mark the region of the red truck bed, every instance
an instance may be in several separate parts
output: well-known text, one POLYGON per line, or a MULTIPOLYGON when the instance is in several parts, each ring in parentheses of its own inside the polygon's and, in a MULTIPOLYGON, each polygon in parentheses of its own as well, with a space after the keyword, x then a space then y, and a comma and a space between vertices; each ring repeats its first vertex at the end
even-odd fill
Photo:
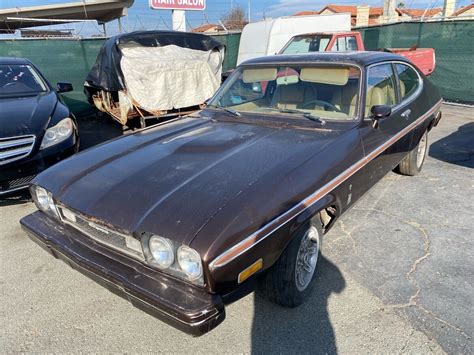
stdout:
POLYGON ((424 75, 428 76, 434 71, 436 63, 435 58, 435 52, 433 48, 419 48, 415 49, 399 48, 389 48, 388 51, 401 55, 408 59, 423 72, 424 75))

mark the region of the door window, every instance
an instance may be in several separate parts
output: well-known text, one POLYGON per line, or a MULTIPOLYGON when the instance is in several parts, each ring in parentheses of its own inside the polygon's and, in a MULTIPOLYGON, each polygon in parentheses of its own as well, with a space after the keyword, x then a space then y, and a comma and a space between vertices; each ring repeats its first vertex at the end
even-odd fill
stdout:
POLYGON ((414 69, 407 65, 401 64, 396 64, 396 69, 399 81, 400 93, 400 97, 402 101, 406 98, 410 97, 418 88, 420 84, 419 77, 417 73, 414 69))
POLYGON ((357 50, 357 44, 355 36, 342 36, 338 37, 333 46, 331 50, 332 51, 337 51, 335 52, 344 51, 350 51, 357 50))
POLYGON ((395 77, 390 63, 372 66, 368 71, 368 79, 366 103, 366 117, 370 116, 370 110, 373 105, 387 105, 392 106, 396 104, 397 102, 395 86, 395 77))
POLYGON ((348 36, 346 42, 346 46, 348 51, 357 51, 357 44, 356 37, 354 36, 348 36))

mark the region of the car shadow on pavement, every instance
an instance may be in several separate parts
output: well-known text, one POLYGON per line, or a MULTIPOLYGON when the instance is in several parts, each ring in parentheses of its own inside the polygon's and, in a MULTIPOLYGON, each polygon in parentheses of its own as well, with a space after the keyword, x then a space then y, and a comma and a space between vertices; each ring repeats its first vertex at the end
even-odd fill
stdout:
POLYGON ((448 163, 462 166, 470 168, 474 168, 474 122, 471 122, 459 127, 457 131, 435 142, 430 146, 429 155, 434 158, 448 163))
POLYGON ((0 197, 0 207, 5 206, 9 206, 23 204, 32 200, 30 194, 28 190, 12 193, 11 195, 0 197))
POLYGON ((78 127, 80 139, 80 149, 81 151, 110 140, 125 134, 123 127, 111 118, 104 114, 100 113, 96 113, 90 115, 77 117, 78 127))
POLYGON ((255 294, 254 315, 252 330, 252 352, 257 354, 264 353, 298 353, 331 354, 337 353, 334 331, 329 318, 327 305, 328 299, 332 293, 339 293, 343 291, 346 283, 341 273, 337 267, 321 255, 319 260, 313 293, 308 302, 297 308, 292 309, 284 308, 266 301, 257 293, 255 294))

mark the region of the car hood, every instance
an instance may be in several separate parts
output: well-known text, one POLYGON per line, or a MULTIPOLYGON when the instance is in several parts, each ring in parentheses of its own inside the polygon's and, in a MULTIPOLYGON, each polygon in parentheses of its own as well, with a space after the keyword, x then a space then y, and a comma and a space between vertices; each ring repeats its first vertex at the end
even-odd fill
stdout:
POLYGON ((31 96, 0 98, 0 138, 32 134, 40 138, 48 124, 57 104, 57 96, 55 92, 49 92, 31 96))
POLYGON ((249 187, 266 179, 278 179, 294 169, 297 165, 315 155, 339 133, 321 130, 299 130, 240 123, 222 122, 201 118, 186 118, 134 133, 81 153, 54 166, 39 176, 35 182, 51 191, 59 202, 94 219, 128 233, 151 232, 188 245, 193 238, 228 202, 245 194, 249 187))

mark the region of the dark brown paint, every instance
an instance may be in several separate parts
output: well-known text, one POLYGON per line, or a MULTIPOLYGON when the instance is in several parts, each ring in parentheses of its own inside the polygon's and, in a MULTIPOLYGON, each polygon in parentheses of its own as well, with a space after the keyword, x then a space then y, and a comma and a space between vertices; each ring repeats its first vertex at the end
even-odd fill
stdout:
MULTIPOLYGON (((223 319, 224 310, 220 305, 220 298, 239 291, 236 275, 261 257, 265 271, 276 261, 299 226, 326 207, 335 206, 338 216, 353 205, 355 201, 384 175, 395 167, 407 152, 415 146, 423 130, 430 127, 439 109, 440 97, 436 88, 423 77, 424 87, 419 96, 399 108, 410 107, 415 114, 412 121, 400 122, 396 112, 380 124, 381 130, 372 128, 370 120, 329 124, 322 129, 313 123, 279 124, 268 120, 270 115, 246 115, 236 119, 223 111, 205 110, 197 115, 140 131, 82 153, 41 174, 34 182, 51 191, 56 201, 98 221, 140 239, 141 232, 153 233, 195 248, 202 255, 205 277, 204 289, 190 285, 100 246, 68 227, 38 212, 23 219, 22 224, 32 238, 66 262, 81 258, 81 267, 89 270, 88 276, 100 274, 103 269, 92 266, 103 258, 114 261, 115 278, 111 281, 123 296, 128 264, 140 264, 136 278, 143 274, 175 287, 177 293, 163 296, 163 291, 150 284, 133 285, 124 293, 138 292, 132 302, 140 308, 156 307, 158 316, 177 328, 196 335, 209 330, 223 319), (216 312, 215 318, 206 320, 198 332, 194 332, 195 315, 180 304, 178 293, 190 296, 190 305, 205 298, 205 313, 216 312), (210 264, 228 251, 239 247, 242 242, 244 254, 232 255, 231 262, 210 264), (165 309, 186 324, 176 323, 158 314, 165 309)), ((382 61, 403 59, 387 54, 362 54, 355 55, 354 64, 364 67, 382 61)), ((346 62, 351 58, 342 54, 321 56, 346 62)), ((265 65, 265 61, 274 63, 277 58, 260 59, 251 65, 265 65)), ((279 58, 285 62, 296 60, 294 56, 279 58)), ((298 60, 305 61, 312 57, 302 55, 298 60)), ((365 116, 361 109, 358 116, 365 116)))

